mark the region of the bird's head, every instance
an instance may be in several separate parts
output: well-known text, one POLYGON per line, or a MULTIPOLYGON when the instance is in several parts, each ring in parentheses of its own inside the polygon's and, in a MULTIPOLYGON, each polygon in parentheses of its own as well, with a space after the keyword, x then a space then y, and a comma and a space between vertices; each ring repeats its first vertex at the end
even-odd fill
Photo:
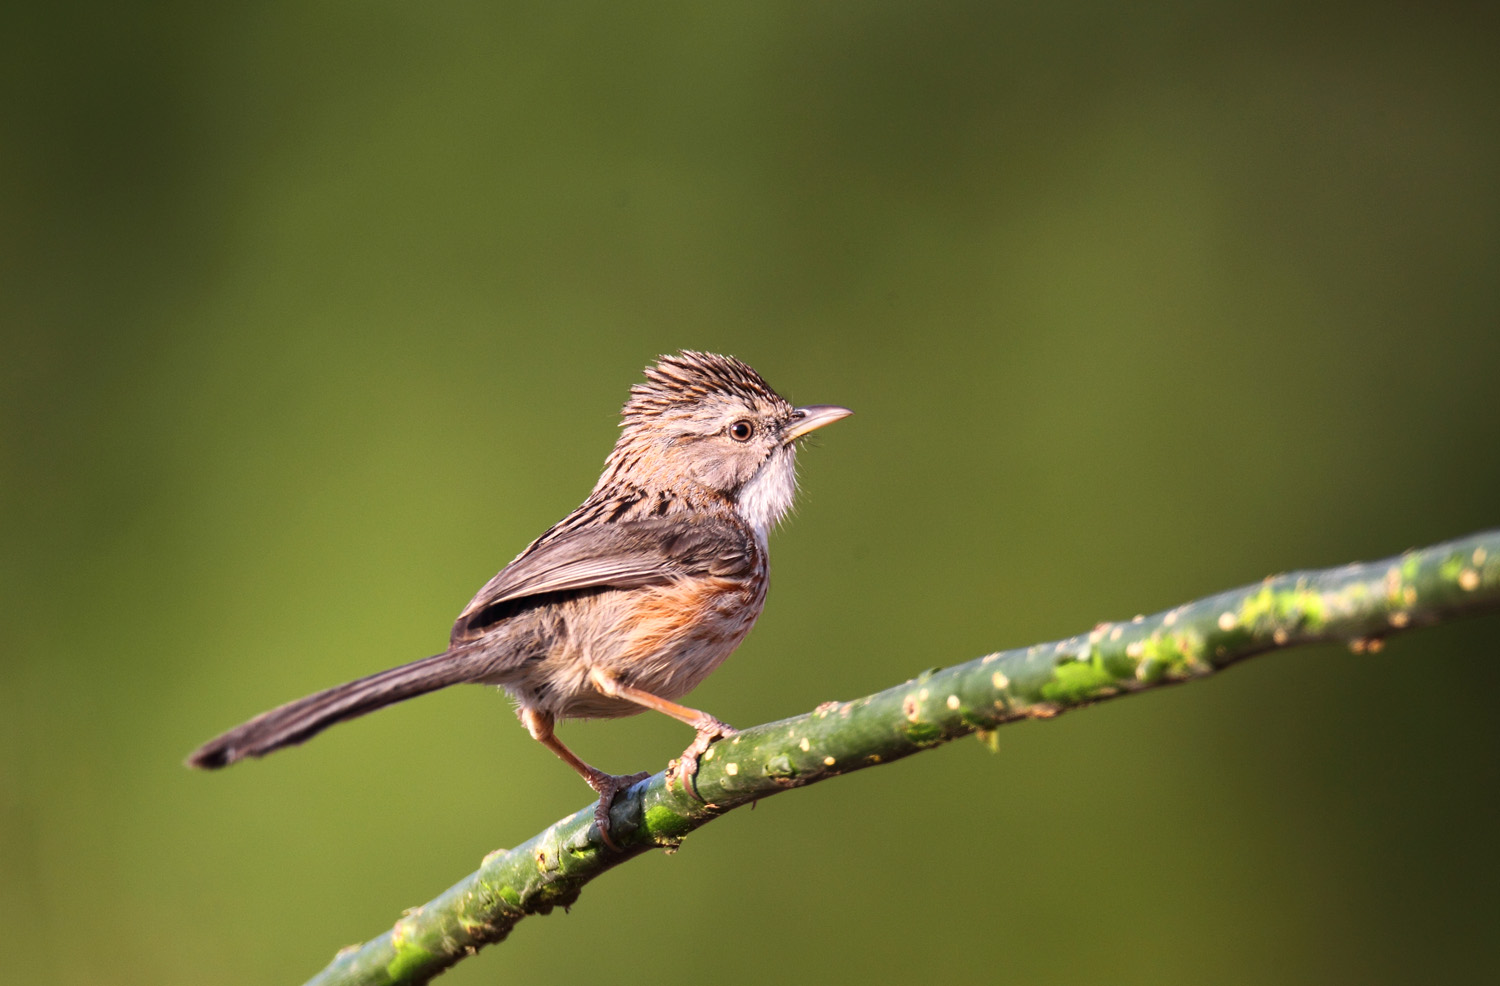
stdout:
POLYGON ((704 489, 730 499, 742 516, 763 538, 791 506, 795 490, 795 442, 804 435, 851 413, 847 408, 828 405, 795 407, 778 395, 753 368, 735 358, 685 350, 662 358, 646 371, 646 382, 634 386, 622 413, 622 432, 596 490, 623 483, 650 490, 704 489))

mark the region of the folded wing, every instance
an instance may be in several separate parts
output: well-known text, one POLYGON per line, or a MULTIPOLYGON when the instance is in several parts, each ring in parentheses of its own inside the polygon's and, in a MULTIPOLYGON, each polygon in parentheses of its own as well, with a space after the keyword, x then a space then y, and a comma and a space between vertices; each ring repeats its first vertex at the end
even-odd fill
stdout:
POLYGON ((559 530, 543 537, 484 586, 465 608, 453 627, 452 642, 456 644, 476 639, 501 620, 525 605, 526 600, 566 593, 606 589, 633 589, 701 575, 730 576, 745 574, 754 566, 758 549, 749 530, 727 518, 686 522, 681 518, 652 518, 559 530))

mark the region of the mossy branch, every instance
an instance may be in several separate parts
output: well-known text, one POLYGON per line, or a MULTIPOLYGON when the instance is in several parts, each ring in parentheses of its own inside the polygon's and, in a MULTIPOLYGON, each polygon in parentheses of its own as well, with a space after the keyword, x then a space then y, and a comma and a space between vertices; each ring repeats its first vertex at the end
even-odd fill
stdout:
POLYGON ((951 668, 929 671, 899 686, 853 701, 828 703, 808 714, 752 728, 709 749, 696 780, 702 803, 656 775, 618 796, 611 814, 613 832, 623 851, 609 852, 599 840, 591 804, 513 849, 492 852, 475 872, 429 903, 402 916, 391 930, 365 944, 344 949, 308 986, 422 983, 483 946, 503 940, 520 919, 571 904, 592 878, 652 848, 674 849, 688 833, 729 810, 783 791, 904 757, 968 734, 1025 718, 1045 718, 1104 699, 1205 676, 1252 655, 1303 644, 1341 640, 1357 653, 1376 651, 1395 632, 1500 608, 1500 530, 1493 530, 1376 562, 1285 574, 1129 622, 1101 624, 1088 633, 1051 643, 996 653, 951 668))

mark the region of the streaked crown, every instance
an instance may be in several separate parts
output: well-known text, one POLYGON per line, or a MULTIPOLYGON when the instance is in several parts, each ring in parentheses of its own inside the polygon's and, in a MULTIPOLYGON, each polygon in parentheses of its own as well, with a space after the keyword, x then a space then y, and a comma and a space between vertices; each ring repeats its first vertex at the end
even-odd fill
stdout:
POLYGON ((661 356, 657 364, 646 369, 646 382, 632 386, 630 396, 622 411, 622 425, 627 428, 665 417, 671 418, 693 413, 704 404, 738 402, 742 407, 791 412, 791 406, 779 396, 753 368, 736 358, 694 351, 683 351, 677 354, 661 356))

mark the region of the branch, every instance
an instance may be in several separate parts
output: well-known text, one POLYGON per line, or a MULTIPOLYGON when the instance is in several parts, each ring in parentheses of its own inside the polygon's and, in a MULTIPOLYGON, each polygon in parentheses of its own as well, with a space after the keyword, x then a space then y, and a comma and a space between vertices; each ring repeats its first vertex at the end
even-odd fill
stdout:
POLYGON ((306 985, 423 983, 484 945, 502 941, 520 919, 574 903, 587 882, 628 859, 659 847, 671 851, 692 831, 734 808, 776 793, 917 753, 962 736, 1025 718, 1047 718, 1097 701, 1201 677, 1262 652, 1310 643, 1343 641, 1356 653, 1376 652, 1391 633, 1500 608, 1500 528, 1375 562, 1285 574, 1129 622, 1099 624, 1093 631, 1060 641, 992 654, 952 668, 929 671, 903 684, 854 701, 826 703, 811 713, 749 729, 710 748, 703 758, 696 784, 706 804, 667 786, 661 772, 618 796, 610 816, 621 853, 605 849, 592 822, 593 805, 560 820, 524 844, 489 854, 478 870, 426 905, 408 912, 386 933, 361 946, 348 947, 306 985))

